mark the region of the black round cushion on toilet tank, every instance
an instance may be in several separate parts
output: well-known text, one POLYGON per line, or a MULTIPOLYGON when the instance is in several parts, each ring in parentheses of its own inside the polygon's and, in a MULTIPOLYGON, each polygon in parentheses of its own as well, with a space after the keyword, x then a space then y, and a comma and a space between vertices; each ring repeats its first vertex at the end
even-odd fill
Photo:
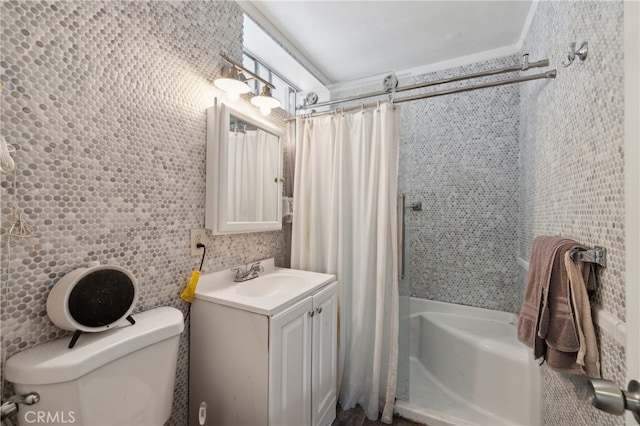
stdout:
POLYGON ((81 325, 89 327, 99 327, 106 326, 122 318, 134 302, 135 289, 132 280, 125 274, 117 270, 103 269, 89 273, 77 282, 69 296, 69 312, 73 319, 81 325))

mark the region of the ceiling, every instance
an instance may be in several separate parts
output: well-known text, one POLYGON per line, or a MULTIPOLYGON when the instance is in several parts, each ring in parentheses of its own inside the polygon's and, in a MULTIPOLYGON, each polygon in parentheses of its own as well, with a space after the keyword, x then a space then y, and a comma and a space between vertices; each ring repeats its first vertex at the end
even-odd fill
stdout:
POLYGON ((325 85, 348 82, 391 72, 402 72, 464 57, 482 54, 495 57, 515 53, 519 50, 532 2, 527 1, 266 1, 240 1, 246 13, 262 27, 325 85))

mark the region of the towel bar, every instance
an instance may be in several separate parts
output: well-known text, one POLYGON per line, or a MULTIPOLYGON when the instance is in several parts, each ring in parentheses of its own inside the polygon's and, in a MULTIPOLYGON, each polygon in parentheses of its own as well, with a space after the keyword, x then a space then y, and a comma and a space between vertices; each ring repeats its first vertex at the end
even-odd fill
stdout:
POLYGON ((571 253, 571 256, 574 261, 576 260, 584 262, 595 263, 602 267, 606 267, 606 250, 604 247, 594 246, 594 248, 589 250, 581 250, 577 249, 571 253))

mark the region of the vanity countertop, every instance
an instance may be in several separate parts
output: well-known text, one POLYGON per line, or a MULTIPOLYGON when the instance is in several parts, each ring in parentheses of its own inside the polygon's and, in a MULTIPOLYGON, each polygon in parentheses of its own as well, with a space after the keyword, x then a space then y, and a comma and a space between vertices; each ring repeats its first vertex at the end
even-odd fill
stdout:
POLYGON ((284 268, 275 267, 273 257, 260 262, 265 270, 259 277, 239 283, 233 282, 235 273, 229 269, 202 275, 199 280, 195 295, 196 299, 220 304, 249 311, 263 315, 272 316, 310 295, 326 285, 336 280, 334 275, 284 268))

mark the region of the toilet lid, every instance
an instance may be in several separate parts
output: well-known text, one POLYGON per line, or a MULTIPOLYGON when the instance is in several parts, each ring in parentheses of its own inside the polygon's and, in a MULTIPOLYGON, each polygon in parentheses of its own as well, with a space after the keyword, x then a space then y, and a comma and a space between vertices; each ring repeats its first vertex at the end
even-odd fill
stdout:
POLYGON ((136 322, 135 326, 126 325, 116 326, 102 333, 92 333, 82 336, 72 351, 68 347, 68 338, 61 338, 21 351, 8 359, 3 370, 4 378, 13 383, 25 385, 37 385, 62 383, 77 379, 97 369, 144 348, 148 348, 156 343, 178 336, 184 329, 183 314, 178 309, 167 307, 160 307, 132 315, 136 322))
POLYGON ((107 329, 123 320, 131 313, 137 297, 137 287, 134 277, 126 270, 117 266, 107 265, 98 265, 74 270, 62 277, 54 286, 47 300, 47 312, 52 321, 61 328, 68 330, 76 330, 93 332, 107 329))

